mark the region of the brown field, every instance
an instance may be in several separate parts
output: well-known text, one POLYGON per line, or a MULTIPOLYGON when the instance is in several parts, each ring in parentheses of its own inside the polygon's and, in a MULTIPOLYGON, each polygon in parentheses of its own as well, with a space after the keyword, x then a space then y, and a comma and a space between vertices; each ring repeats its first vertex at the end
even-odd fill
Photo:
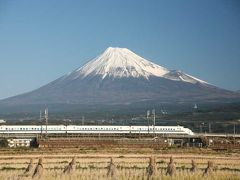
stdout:
POLYGON ((139 150, 121 149, 112 150, 106 149, 98 150, 84 149, 74 149, 34 149, 30 150, 26 149, 10 149, 0 150, 0 179, 6 180, 25 179, 31 179, 31 177, 27 177, 21 176, 28 164, 30 158, 34 158, 34 166, 36 165, 39 157, 43 157, 43 163, 44 171, 42 179, 47 180, 53 179, 74 180, 80 179, 89 180, 119 179, 140 180, 148 179, 146 169, 149 164, 149 157, 154 156, 156 159, 156 174, 149 179, 182 179, 186 180, 213 179, 219 180, 224 179, 240 179, 240 154, 237 152, 217 152, 199 149, 177 150, 159 150, 143 149, 139 150), (167 176, 165 175, 170 156, 173 156, 176 167, 176 171, 173 177, 167 176), (76 168, 72 174, 73 175, 64 175, 63 172, 64 167, 70 162, 73 157, 76 157, 76 168), (112 156, 116 168, 114 178, 107 177, 108 165, 112 156), (203 173, 208 161, 214 162, 214 170, 212 175, 203 177, 203 173), (192 158, 195 161, 198 168, 198 171, 194 173, 190 172, 192 158))

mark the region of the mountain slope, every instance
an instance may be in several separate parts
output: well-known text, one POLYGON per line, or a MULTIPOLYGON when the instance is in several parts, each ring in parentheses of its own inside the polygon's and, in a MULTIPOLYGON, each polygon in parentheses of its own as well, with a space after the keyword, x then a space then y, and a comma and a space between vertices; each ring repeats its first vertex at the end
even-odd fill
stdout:
POLYGON ((98 57, 90 61, 82 67, 77 69, 70 73, 34 91, 0 101, 0 104, 14 105, 29 104, 127 104, 136 102, 155 101, 170 103, 177 102, 213 101, 217 100, 238 98, 240 94, 218 88, 206 82, 177 70, 172 71, 146 60, 127 49, 123 48, 108 48, 98 57))

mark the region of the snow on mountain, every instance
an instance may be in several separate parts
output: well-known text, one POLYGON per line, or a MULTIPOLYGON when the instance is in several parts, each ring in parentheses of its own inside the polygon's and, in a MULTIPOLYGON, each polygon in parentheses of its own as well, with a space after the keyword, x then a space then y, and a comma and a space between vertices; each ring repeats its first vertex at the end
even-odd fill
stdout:
POLYGON ((163 76, 165 78, 176 81, 182 81, 195 84, 195 83, 210 84, 204 81, 199 79, 187 74, 182 72, 183 71, 176 70, 172 70, 174 71, 171 71, 163 76))
POLYGON ((171 80, 178 81, 182 81, 195 84, 196 83, 200 83, 207 84, 207 82, 201 80, 189 75, 177 70, 171 71, 163 67, 153 63, 145 59, 134 53, 128 49, 124 48, 117 48, 109 47, 99 56, 90 61, 82 67, 74 71, 68 76, 72 79, 83 78, 89 76, 93 76, 98 75, 102 77, 102 79, 109 77, 119 78, 126 77, 132 77, 137 78, 142 77, 147 79, 151 76, 162 77, 171 80))
POLYGON ((85 77, 91 75, 101 75, 103 79, 108 76, 112 76, 117 78, 126 77, 143 77, 147 79, 148 79, 149 76, 156 76, 161 77, 165 74, 169 72, 167 69, 151 62, 141 57, 129 50, 125 48, 114 48, 110 47, 104 51, 104 53, 89 62, 82 67, 73 72, 74 76, 72 77, 76 78, 81 77, 85 77))

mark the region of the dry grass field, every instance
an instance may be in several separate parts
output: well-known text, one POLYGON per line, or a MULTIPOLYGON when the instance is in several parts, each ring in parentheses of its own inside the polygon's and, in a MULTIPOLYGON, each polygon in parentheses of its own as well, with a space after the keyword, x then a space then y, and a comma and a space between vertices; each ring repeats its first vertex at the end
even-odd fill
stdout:
POLYGON ((82 180, 94 180, 117 179, 127 180, 162 179, 190 180, 209 179, 223 180, 227 179, 231 180, 240 179, 240 157, 239 153, 206 153, 179 152, 165 151, 167 152, 154 152, 146 153, 149 151, 146 150, 142 152, 137 151, 133 152, 116 153, 103 151, 97 152, 83 152, 75 150, 73 151, 64 149, 66 150, 52 150, 48 151, 40 150, 32 151, 24 150, 18 151, 16 150, 12 151, 10 150, 0 151, 0 179, 6 180, 31 179, 32 172, 29 176, 23 175, 31 158, 33 158, 33 167, 35 168, 38 162, 38 158, 43 157, 43 173, 41 179, 48 180, 56 179, 57 180, 82 180), (166 175, 167 168, 171 155, 173 158, 174 164, 176 168, 172 176, 166 175), (63 174, 64 169, 71 161, 73 157, 75 157, 74 168, 69 174, 63 174), (212 172, 207 175, 203 176, 204 171, 207 167, 208 161, 214 162, 212 172), (151 156, 155 159, 151 162, 155 169, 151 177, 148 173, 147 168, 149 165, 149 160, 151 156), (197 167, 196 172, 191 172, 192 160, 194 160, 197 167), (111 167, 110 166, 111 156, 113 161, 111 167))

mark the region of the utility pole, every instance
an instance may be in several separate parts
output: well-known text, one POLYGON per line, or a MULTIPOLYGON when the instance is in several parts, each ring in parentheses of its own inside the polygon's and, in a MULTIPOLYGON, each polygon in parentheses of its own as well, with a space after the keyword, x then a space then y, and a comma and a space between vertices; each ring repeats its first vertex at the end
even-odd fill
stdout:
POLYGON ((211 133, 211 123, 209 123, 209 133, 211 133))
POLYGON ((155 109, 152 110, 153 118, 153 128, 155 134, 155 109))
POLYGON ((85 118, 86 117, 82 116, 82 125, 84 125, 84 122, 85 118))
POLYGON ((42 119, 42 111, 40 109, 40 115, 39 119, 41 124, 41 128, 40 133, 42 138, 42 122, 43 124, 42 119))
POLYGON ((200 133, 202 133, 202 125, 200 123, 200 133))
POLYGON ((150 110, 147 110, 147 115, 148 127, 148 134, 149 132, 149 120, 150 110))
POLYGON ((234 146, 235 144, 235 137, 236 131, 235 122, 234 125, 233 129, 234 127, 233 131, 234 129, 234 146))
POLYGON ((63 120, 66 127, 66 132, 65 132, 68 137, 68 125, 70 125, 71 121, 71 119, 65 119, 63 120))
POLYGON ((234 125, 233 129, 234 135, 235 138, 236 131, 235 122, 234 125))
POLYGON ((47 132, 48 124, 48 108, 46 108, 45 111, 45 116, 46 130, 46 138, 47 136, 48 130, 47 132))
POLYGON ((41 122, 42 118, 42 111, 40 110, 39 119, 41 122))

